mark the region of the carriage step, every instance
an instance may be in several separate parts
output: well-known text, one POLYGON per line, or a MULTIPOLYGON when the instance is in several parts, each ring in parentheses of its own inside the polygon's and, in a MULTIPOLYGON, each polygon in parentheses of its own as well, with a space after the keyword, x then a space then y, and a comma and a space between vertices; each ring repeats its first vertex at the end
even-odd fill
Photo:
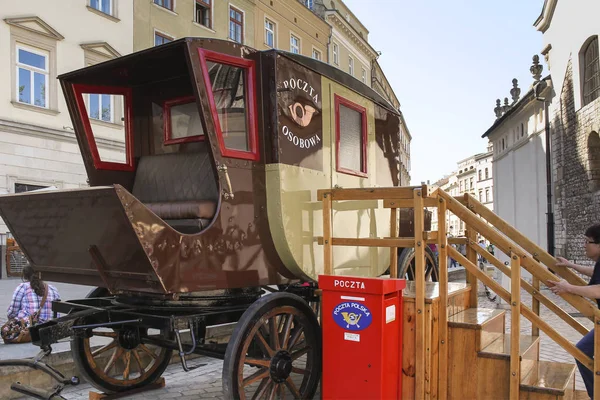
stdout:
POLYGON ((14 382, 16 383, 11 384, 11 389, 16 392, 30 396, 37 399, 48 400, 54 400, 65 399, 59 393, 62 391, 63 387, 62 385, 55 386, 52 390, 45 390, 26 385, 24 385, 19 382, 14 382))

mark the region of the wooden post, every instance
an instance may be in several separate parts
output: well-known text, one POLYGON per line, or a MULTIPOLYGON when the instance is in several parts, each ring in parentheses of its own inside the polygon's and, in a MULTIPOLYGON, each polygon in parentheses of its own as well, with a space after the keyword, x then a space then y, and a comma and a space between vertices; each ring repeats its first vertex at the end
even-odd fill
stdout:
MULTIPOLYGON (((398 278, 398 247, 390 247, 390 278, 398 278)), ((398 237, 398 226, 397 213, 398 209, 394 207, 395 208, 391 208, 390 223, 390 235, 392 239, 398 237)))
POLYGON ((415 352, 415 398, 425 399, 425 361, 426 357, 425 338, 425 248, 426 244, 423 238, 424 223, 423 192, 420 188, 414 190, 413 194, 414 204, 414 232, 415 240, 414 244, 415 250, 415 276, 416 296, 415 300, 416 318, 415 331, 416 335, 415 352))
MULTIPOLYGON (((532 310, 535 314, 539 316, 540 314, 540 301, 536 296, 532 296, 532 310)), ((540 279, 534 276, 532 278, 532 286, 535 293, 540 293, 540 279)), ((539 328, 536 324, 532 324, 532 335, 535 336, 539 336, 539 328)))
POLYGON ((594 319, 594 373, 594 391, 593 400, 600 400, 600 390, 597 389, 600 388, 600 318, 596 317, 594 319))
POLYGON ((325 275, 333 275, 332 254, 332 220, 331 216, 332 208, 332 202, 331 193, 323 193, 323 229, 324 251, 324 271, 325 275))
POLYGON ((440 289, 439 290, 440 295, 439 314, 439 383, 438 387, 440 400, 444 400, 447 398, 448 384, 448 359, 449 355, 448 346, 448 318, 447 314, 448 290, 448 274, 447 263, 448 259, 447 248, 448 244, 447 237, 447 233, 446 216, 447 212, 445 200, 438 196, 438 257, 440 289))
POLYGON ((519 400, 520 376, 520 317, 521 313, 520 288, 521 273, 520 268, 520 258, 515 254, 511 252, 511 337, 510 370, 510 400, 519 400))
MULTIPOLYGON (((470 245, 473 244, 477 245, 476 232, 472 226, 467 225, 466 236, 468 241, 468 245, 466 247, 466 258, 470 261, 475 265, 478 265, 477 258, 477 253, 472 249, 470 245)), ((471 289, 470 296, 470 307, 475 309, 478 305, 478 280, 476 276, 472 273, 466 270, 466 282, 470 285, 471 289)))

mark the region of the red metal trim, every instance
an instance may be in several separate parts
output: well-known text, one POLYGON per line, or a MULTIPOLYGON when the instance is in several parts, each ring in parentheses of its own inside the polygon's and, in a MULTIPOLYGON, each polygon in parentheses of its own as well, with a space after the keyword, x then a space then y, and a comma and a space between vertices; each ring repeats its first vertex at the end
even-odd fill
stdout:
POLYGON ((367 164, 367 149, 368 145, 367 124, 366 108, 352 102, 336 94, 334 96, 336 128, 336 171, 347 174, 362 177, 368 177, 367 164), (362 160, 361 171, 356 171, 341 167, 339 163, 340 137, 340 119, 339 106, 343 105, 360 113, 362 117, 362 136, 363 140, 362 147, 362 160))
POLYGON ((197 135, 188 137, 172 139, 171 136, 172 132, 171 127, 171 107, 184 104, 195 103, 196 101, 195 96, 191 95, 190 96, 186 96, 172 99, 164 101, 163 106, 163 121, 164 143, 166 145, 170 145, 186 143, 193 142, 204 141, 205 139, 204 135, 197 135))
POLYGON ((258 145, 258 123, 256 102, 255 61, 249 60, 204 49, 198 49, 204 81, 208 92, 208 98, 219 145, 222 156, 227 157, 257 161, 259 160, 258 145), (220 123, 214 98, 206 61, 210 61, 242 68, 245 68, 245 90, 247 109, 247 121, 249 144, 249 151, 243 151, 225 148, 222 129, 220 123))
POLYGON ((73 88, 78 109, 85 131, 95 168, 101 170, 134 171, 133 140, 133 123, 131 102, 132 96, 132 92, 131 88, 79 84, 73 84, 73 88), (83 97, 83 93, 121 95, 124 97, 125 137, 125 144, 126 162, 124 163, 102 161, 100 157, 87 110, 83 97))

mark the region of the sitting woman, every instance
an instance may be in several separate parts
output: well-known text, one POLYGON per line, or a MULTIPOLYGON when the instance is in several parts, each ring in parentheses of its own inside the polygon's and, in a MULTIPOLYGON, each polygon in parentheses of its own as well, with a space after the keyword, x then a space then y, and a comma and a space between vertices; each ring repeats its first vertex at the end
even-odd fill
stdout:
POLYGON ((24 321, 28 324, 31 317, 38 314, 38 318, 34 323, 38 324, 49 320, 52 316, 52 312, 51 305, 53 300, 60 300, 60 296, 58 291, 54 286, 44 283, 34 271, 32 267, 28 265, 23 268, 22 277, 24 282, 18 285, 14 292, 11 303, 8 308, 8 319, 15 318, 24 321), (46 300, 40 305, 45 296, 46 300))

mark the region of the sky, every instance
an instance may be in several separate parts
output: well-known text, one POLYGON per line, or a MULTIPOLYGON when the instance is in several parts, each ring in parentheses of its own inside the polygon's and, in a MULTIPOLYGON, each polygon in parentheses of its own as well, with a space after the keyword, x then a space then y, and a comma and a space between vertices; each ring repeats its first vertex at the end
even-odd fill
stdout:
MULTIPOLYGON (((343 0, 369 31, 369 42, 375 50, 382 52, 379 61, 400 102, 407 126, 412 136, 411 149, 411 185, 417 185, 428 180, 432 183, 455 170, 457 162, 472 155, 486 151, 487 140, 480 137, 495 121, 494 107, 497 98, 511 97, 512 79, 517 77, 522 96, 528 91, 533 79, 529 71, 534 53, 540 55, 543 45, 542 34, 532 26, 541 12, 544 0, 429 0, 343 0)), ((549 72, 544 65, 543 77, 549 72)))

